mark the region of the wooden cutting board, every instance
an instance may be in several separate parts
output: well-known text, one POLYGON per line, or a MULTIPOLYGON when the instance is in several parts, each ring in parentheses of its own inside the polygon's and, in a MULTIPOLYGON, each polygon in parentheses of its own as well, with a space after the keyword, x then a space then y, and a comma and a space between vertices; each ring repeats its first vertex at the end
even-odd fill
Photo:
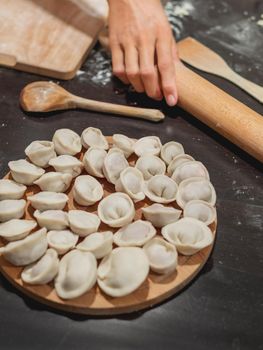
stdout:
POLYGON ((99 33, 104 25, 104 18, 93 16, 78 5, 77 1, 63 0, 56 1, 52 0, 0 0, 0 65, 14 68, 20 70, 39 74, 61 79, 72 79, 88 54, 96 40, 99 33))

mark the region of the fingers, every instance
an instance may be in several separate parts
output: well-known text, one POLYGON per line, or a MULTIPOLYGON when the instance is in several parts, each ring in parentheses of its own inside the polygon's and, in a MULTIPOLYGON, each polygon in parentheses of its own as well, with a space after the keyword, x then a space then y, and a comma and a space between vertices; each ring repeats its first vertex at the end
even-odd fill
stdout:
POLYGON ((133 86, 136 91, 140 93, 144 92, 145 91, 143 83, 140 75, 138 51, 135 46, 130 45, 126 47, 125 48, 125 64, 126 74, 128 79, 133 86))
POLYGON ((128 79, 125 71, 124 58, 124 54, 122 49, 120 45, 116 43, 117 44, 111 44, 112 60, 112 64, 113 74, 117 77, 125 84, 129 84, 129 80, 128 79))

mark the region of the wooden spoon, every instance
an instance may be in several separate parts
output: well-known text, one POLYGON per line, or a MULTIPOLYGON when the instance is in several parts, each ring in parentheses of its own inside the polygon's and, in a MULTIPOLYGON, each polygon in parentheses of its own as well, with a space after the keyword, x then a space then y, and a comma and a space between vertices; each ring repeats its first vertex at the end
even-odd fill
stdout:
POLYGON ((263 103, 263 87, 260 86, 244 78, 232 70, 222 58, 216 53, 207 47, 196 40, 190 37, 178 42, 179 57, 185 62, 192 66, 205 72, 211 73, 224 78, 230 81, 244 90, 260 102, 263 103))
POLYGON ((91 110, 99 112, 111 113, 136 118, 140 118, 157 122, 164 119, 164 114, 160 111, 156 109, 151 109, 139 108, 121 105, 102 102, 79 97, 70 93, 60 86, 52 82, 38 81, 39 82, 34 82, 28 85, 21 91, 20 100, 21 107, 26 111, 33 112, 48 112, 58 110, 62 110, 79 108, 91 110))

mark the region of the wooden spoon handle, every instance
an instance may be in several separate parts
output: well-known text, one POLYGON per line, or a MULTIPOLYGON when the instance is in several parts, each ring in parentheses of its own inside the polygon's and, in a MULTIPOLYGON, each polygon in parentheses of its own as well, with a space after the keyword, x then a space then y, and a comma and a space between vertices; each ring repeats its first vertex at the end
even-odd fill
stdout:
POLYGON ((193 115, 238 146, 263 163, 263 117, 209 82, 196 74, 179 62, 176 65, 177 83, 179 94, 179 105, 184 109, 193 115))
POLYGON ((115 104, 103 102, 87 99, 73 95, 71 95, 75 108, 87 109, 99 112, 110 113, 136 118, 140 118, 157 122, 164 119, 164 114, 160 111, 156 109, 149 109, 133 107, 115 104))

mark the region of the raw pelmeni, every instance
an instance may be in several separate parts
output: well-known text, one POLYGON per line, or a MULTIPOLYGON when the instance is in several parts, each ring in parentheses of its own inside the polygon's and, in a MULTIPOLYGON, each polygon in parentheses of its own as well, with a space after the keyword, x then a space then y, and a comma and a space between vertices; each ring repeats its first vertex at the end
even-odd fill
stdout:
POLYGON ((121 227, 130 223, 133 219, 135 215, 135 210, 133 202, 128 195, 120 192, 116 192, 108 196, 101 201, 98 206, 98 214, 102 222, 112 227, 121 227))
POLYGON ((166 164, 170 164, 170 163, 175 157, 179 155, 184 154, 184 150, 183 146, 179 143, 174 141, 170 141, 162 146, 161 151, 161 157, 165 162, 166 164))
POLYGON ((76 248, 82 251, 87 251, 93 253, 96 258, 100 259, 107 255, 111 252, 112 248, 113 239, 113 235, 111 231, 107 231, 103 232, 96 232, 91 234, 87 237, 80 243, 78 244, 76 248))
POLYGON ((216 219, 216 209, 210 204, 204 201, 200 200, 192 200, 185 205, 183 213, 184 217, 190 217, 195 218, 203 222, 207 225, 209 225, 215 221, 216 219))
POLYGON ((88 127, 82 132, 81 139, 82 144, 85 148, 92 147, 100 148, 106 150, 108 150, 109 146, 107 141, 105 137, 102 133, 100 129, 95 128, 91 127, 88 127))
POLYGON ((74 199, 78 204, 87 206, 92 205, 97 202, 100 201, 103 196, 103 189, 101 184, 93 177, 89 175, 83 175, 76 178, 75 183, 73 187, 73 195, 74 199))
POLYGON ((119 229, 114 235, 114 242, 116 245, 125 247, 126 246, 142 246, 156 235, 156 230, 150 222, 141 220, 137 220, 119 229))
POLYGON ((162 145, 160 140, 159 137, 153 136, 148 136, 141 138, 135 142, 134 147, 134 151, 138 157, 141 157, 142 155, 149 154, 158 156, 161 150, 162 145))
POLYGON ((41 168, 33 164, 28 162, 27 160, 22 159, 20 160, 14 161, 10 161, 8 164, 9 167, 13 178, 16 182, 26 185, 32 185, 34 182, 36 180, 46 172, 41 168))
POLYGON ((31 162, 40 167, 46 168, 49 164, 49 162, 52 158, 56 157, 56 154, 54 150, 54 146, 53 142, 47 141, 34 141, 25 149, 25 153, 27 157, 31 160, 31 162))
POLYGON ((103 169, 104 160, 107 154, 107 152, 103 149, 98 148, 90 147, 83 157, 83 161, 85 169, 86 170, 88 174, 101 178, 105 177, 104 176, 103 169))
POLYGON ((137 159, 137 161, 135 167, 142 172, 143 176, 146 181, 150 179, 152 177, 156 175, 164 175, 166 170, 166 166, 165 164, 159 157, 151 155, 145 155, 137 159))
POLYGON ((98 268, 97 282, 99 286, 103 291, 105 293, 113 297, 119 297, 127 295, 136 290, 144 282, 148 275, 149 271, 149 264, 148 259, 143 249, 136 247, 120 247, 112 250, 110 254, 104 257, 98 268))
POLYGON ((21 239, 27 236, 37 225, 36 221, 32 220, 13 219, 6 222, 0 224, 0 236, 4 238, 5 240, 9 241, 13 241, 21 239))
POLYGON ((211 231, 206 224, 196 219, 192 218, 182 218, 176 222, 163 227, 161 232, 164 238, 176 246, 178 252, 184 255, 192 255, 204 248, 210 245, 213 241, 213 235, 211 231))
POLYGON ((68 213, 64 211, 60 210, 47 210, 42 212, 38 210, 36 210, 33 215, 36 219, 40 227, 46 227, 48 231, 49 230, 62 230, 68 227, 69 223, 68 222, 68 213))
POLYGON ((122 171, 120 175, 120 177, 117 181, 115 185, 115 190, 118 192, 124 192, 130 196, 135 202, 143 200, 145 197, 143 190, 144 183, 144 179, 142 173, 137 169, 133 167, 128 167, 122 171))
POLYGON ((0 201, 0 222, 4 222, 13 219, 19 219, 23 216, 25 212, 26 202, 23 198, 19 200, 4 200, 0 201))
POLYGON ((171 177, 177 184, 179 184, 184 180, 188 178, 197 177, 202 177, 208 180, 209 180, 209 174, 206 168, 201 162, 197 161, 190 161, 182 164, 177 167, 174 171, 171 177))
POLYGON ((95 257, 92 253, 88 252, 84 252, 79 250, 73 250, 65 255, 61 260, 59 266, 59 271, 57 276, 55 280, 55 286, 56 292, 60 298, 65 299, 71 299, 76 298, 82 295, 92 288, 96 282, 97 272, 97 262, 95 257))
POLYGON ((80 138, 78 134, 73 131, 69 129, 58 129, 55 133, 52 140, 54 144, 56 153, 59 155, 71 155, 73 156, 80 152, 82 147, 80 138))
POLYGON ((72 231, 82 237, 84 237, 92 233, 97 231, 101 221, 100 221, 99 217, 95 214, 80 210, 70 210, 68 213, 69 224, 72 231))
POLYGON ((82 173, 83 165, 81 161, 75 157, 74 157, 70 155, 61 155, 55 158, 54 158, 49 161, 49 165, 53 167, 56 171, 64 174, 68 174, 72 176, 74 178, 82 173))
POLYGON ((3 179, 1 180, 0 181, 0 202, 1 200, 10 199, 21 199, 24 195, 27 188, 27 187, 22 184, 16 183, 15 181, 7 179, 3 179))
POLYGON ((114 134, 113 137, 113 143, 114 147, 119 148, 124 154, 127 159, 134 151, 133 148, 135 143, 136 142, 125 135, 119 134, 114 134))
POLYGON ((42 191, 59 192, 64 192, 68 189, 70 185, 72 180, 72 176, 70 174, 66 174, 58 172, 48 172, 40 177, 38 180, 34 181, 34 184, 38 185, 42 191))
POLYGON ((50 282, 54 279, 58 272, 59 265, 59 261, 57 252, 53 249, 48 249, 45 254, 41 258, 41 259, 36 262, 25 267, 21 274, 21 277, 23 281, 29 284, 36 285, 42 285, 50 282))
POLYGON ((145 183, 144 190, 145 194, 151 201, 159 203, 170 203, 174 201, 175 201, 177 191, 178 187, 174 180, 165 175, 154 175, 149 181, 145 183))
POLYGON ((181 210, 176 209, 172 207, 167 207, 163 205, 158 203, 155 203, 150 206, 143 208, 142 207, 143 216, 155 226, 155 227, 160 228, 170 223, 174 222, 178 220, 182 212, 181 210))
POLYGON ((2 253, 5 259, 11 263, 16 266, 22 266, 30 264, 37 260, 46 252, 47 248, 47 243, 46 230, 47 229, 43 228, 39 230, 20 240, 8 243, 8 244, 0 249, 0 253, 2 253))
POLYGON ((123 170, 129 166, 129 164, 126 159, 123 152, 116 148, 112 148, 114 149, 110 149, 110 150, 104 159, 103 170, 103 172, 107 180, 111 183, 116 184, 116 183, 119 178, 120 174, 123 170))
POLYGON ((71 230, 52 230, 47 233, 47 239, 49 247, 55 249, 59 255, 64 254, 70 250, 70 249, 74 248, 77 243, 78 240, 78 236, 70 231, 71 230))
POLYGON ((167 172, 169 176, 172 176, 173 173, 178 166, 182 164, 190 161, 194 161, 194 158, 191 156, 187 154, 181 154, 173 158, 173 159, 170 163, 167 168, 167 172))
POLYGON ((29 196, 26 198, 30 201, 33 208, 37 209, 41 211, 48 210, 62 210, 65 206, 67 203, 68 199, 69 199, 67 195, 63 193, 50 192, 46 191, 48 192, 40 192, 34 195, 29 196))

